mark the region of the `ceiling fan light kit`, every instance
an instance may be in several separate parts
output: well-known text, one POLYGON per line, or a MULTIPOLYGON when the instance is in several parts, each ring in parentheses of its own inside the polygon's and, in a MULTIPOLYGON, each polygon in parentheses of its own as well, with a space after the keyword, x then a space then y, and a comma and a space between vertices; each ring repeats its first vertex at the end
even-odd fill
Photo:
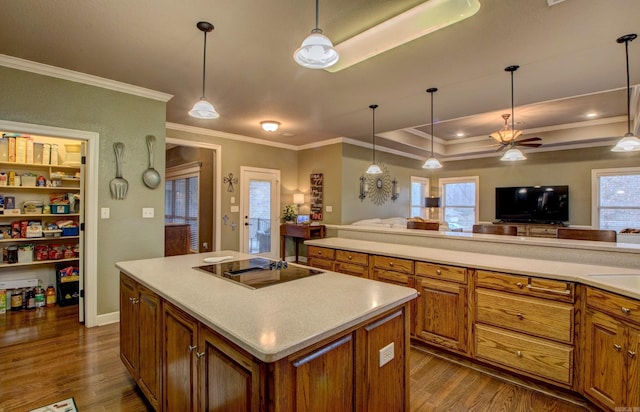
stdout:
POLYGON ((300 65, 306 68, 315 69, 325 69, 337 63, 339 59, 339 54, 335 49, 330 39, 324 35, 322 31, 318 26, 318 0, 316 0, 316 8, 315 27, 309 36, 304 39, 300 47, 294 53, 294 60, 300 65))
POLYGON ((618 152, 640 151, 640 141, 631 131, 630 103, 631 99, 630 86, 629 61, 628 52, 628 44, 637 38, 637 34, 628 34, 620 37, 616 40, 618 44, 625 43, 626 67, 627 93, 627 120, 628 130, 624 137, 618 141, 611 151, 618 152))
POLYGON ((217 119, 219 116, 212 104, 207 101, 205 97, 205 85, 206 63, 206 37, 207 33, 212 31, 214 27, 211 23, 202 21, 197 23, 197 28, 204 33, 203 61, 202 82, 202 94, 200 100, 195 103, 193 107, 188 114, 192 117, 202 119, 217 119))
POLYGON ((435 169, 442 168, 442 164, 434 156, 433 147, 434 135, 433 130, 434 126, 433 103, 434 99, 433 94, 439 90, 436 88, 430 88, 425 91, 430 94, 431 102, 431 154, 430 158, 426 160, 422 167, 426 169, 435 169))
POLYGON ((372 110, 372 140, 373 148, 372 152, 373 154, 373 158, 372 162, 367 169, 365 173, 368 174, 381 174, 382 170, 376 162, 375 155, 376 151, 375 140, 375 110, 378 106, 377 104, 373 104, 368 107, 372 110))

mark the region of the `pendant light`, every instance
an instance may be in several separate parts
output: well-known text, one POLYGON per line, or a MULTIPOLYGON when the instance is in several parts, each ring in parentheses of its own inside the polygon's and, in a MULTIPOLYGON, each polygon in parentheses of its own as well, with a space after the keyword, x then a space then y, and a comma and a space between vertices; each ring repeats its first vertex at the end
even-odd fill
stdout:
POLYGON ((372 110, 372 131, 373 153, 373 160, 371 164, 366 171, 366 174, 381 174, 382 172, 381 168, 377 164, 375 158, 376 147, 375 144, 375 110, 379 105, 373 104, 368 107, 372 110))
POLYGON ((630 92, 629 58, 628 55, 628 43, 637 38, 637 34, 628 34, 616 39, 617 43, 625 43, 626 60, 627 90, 627 116, 628 130, 624 137, 618 141, 616 145, 610 150, 616 152, 640 151, 640 140, 631 131, 630 104, 631 99, 630 92))
POLYGON ((194 104, 193 108, 189 111, 189 115, 195 118, 204 119, 215 119, 219 117, 219 115, 214 108, 212 104, 207 101, 205 97, 206 50, 206 37, 207 33, 212 31, 214 27, 211 23, 202 21, 197 23, 197 28, 204 33, 204 46, 203 61, 202 84, 202 94, 200 100, 194 104))
POLYGON ((434 137, 433 130, 434 126, 433 103, 433 94, 439 90, 436 88, 430 88, 425 91, 430 94, 431 98, 431 154, 430 158, 426 160, 422 167, 426 169, 433 169, 442 168, 442 164, 434 157, 433 152, 434 137))
MULTIPOLYGON (((513 65, 505 68, 504 70, 511 73, 511 138, 512 136, 511 144, 511 148, 506 151, 500 160, 503 161, 517 161, 526 160, 526 158, 522 152, 515 147, 516 137, 522 133, 519 131, 515 130, 514 123, 515 125, 514 118, 514 72, 519 69, 519 65, 513 65)), ((505 117, 505 125, 507 121, 505 117)))
POLYGON ((334 48, 330 39, 324 35, 322 31, 318 26, 318 17, 319 11, 318 0, 316 0, 316 8, 315 27, 302 43, 301 47, 294 52, 294 60, 300 65, 306 68, 315 69, 325 69, 335 64, 339 59, 339 54, 334 48))

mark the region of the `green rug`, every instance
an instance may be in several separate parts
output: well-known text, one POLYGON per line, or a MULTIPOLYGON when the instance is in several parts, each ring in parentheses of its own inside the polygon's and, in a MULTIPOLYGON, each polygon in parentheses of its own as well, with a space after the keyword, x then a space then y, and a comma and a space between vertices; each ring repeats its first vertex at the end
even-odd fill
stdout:
POLYGON ((53 403, 49 405, 34 409, 28 412, 78 412, 77 408, 75 404, 74 398, 70 398, 53 403))

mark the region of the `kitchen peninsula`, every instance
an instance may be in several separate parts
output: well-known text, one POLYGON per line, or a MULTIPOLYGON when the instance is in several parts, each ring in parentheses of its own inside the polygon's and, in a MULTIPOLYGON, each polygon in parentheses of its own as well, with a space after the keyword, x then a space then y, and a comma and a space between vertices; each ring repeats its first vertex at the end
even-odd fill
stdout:
POLYGON ((198 269, 207 257, 231 256, 229 261, 242 261, 256 257, 229 251, 122 262, 115 264, 121 273, 120 291, 121 307, 121 359, 155 410, 191 410, 232 409, 236 410, 303 411, 325 404, 325 409, 344 410, 367 410, 371 404, 393 410, 408 410, 408 391, 409 303, 418 295, 414 289, 328 272, 256 289, 248 287, 198 269))

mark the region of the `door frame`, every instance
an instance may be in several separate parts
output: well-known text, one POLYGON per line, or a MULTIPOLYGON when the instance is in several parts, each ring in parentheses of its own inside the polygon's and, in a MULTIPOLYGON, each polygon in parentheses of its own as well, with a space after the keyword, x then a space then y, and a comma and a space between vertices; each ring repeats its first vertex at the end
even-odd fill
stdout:
POLYGON ((210 251, 219 251, 221 246, 221 225, 219 224, 221 217, 221 202, 222 156, 222 146, 216 144, 165 137, 165 143, 181 146, 195 147, 213 150, 214 172, 215 175, 213 180, 214 184, 214 190, 212 191, 213 199, 213 226, 212 231, 214 238, 214 244, 210 251))
POLYGON ((263 173, 275 175, 274 200, 274 208, 271 213, 271 253, 275 259, 280 255, 279 244, 279 234, 280 200, 281 170, 246 166, 240 166, 240 191, 239 224, 241 227, 239 235, 239 251, 245 250, 244 232, 245 228, 244 222, 245 210, 245 188, 248 188, 248 182, 246 182, 246 173, 263 173))

